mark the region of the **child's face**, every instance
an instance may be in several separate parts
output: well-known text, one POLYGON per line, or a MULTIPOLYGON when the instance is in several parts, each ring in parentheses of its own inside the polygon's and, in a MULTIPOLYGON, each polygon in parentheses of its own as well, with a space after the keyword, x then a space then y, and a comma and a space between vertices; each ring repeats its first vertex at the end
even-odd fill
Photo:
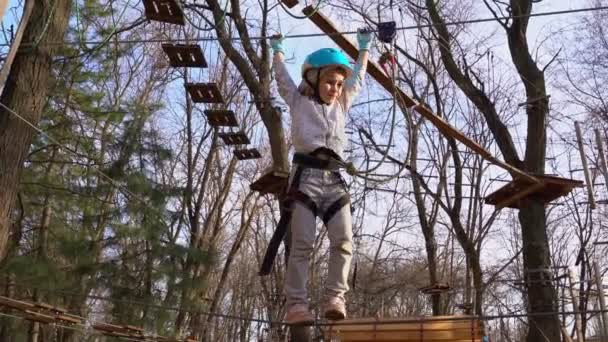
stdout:
POLYGON ((329 104, 333 103, 341 94, 342 92, 344 80, 345 78, 343 74, 337 70, 332 70, 321 74, 319 82, 319 94, 322 101, 329 104))

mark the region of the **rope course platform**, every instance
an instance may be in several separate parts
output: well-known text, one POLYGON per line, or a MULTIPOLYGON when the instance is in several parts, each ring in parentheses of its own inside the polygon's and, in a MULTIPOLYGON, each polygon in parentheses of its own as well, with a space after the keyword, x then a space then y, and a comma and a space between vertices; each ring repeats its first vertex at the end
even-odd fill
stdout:
POLYGON ((204 111, 207 118, 209 124, 214 127, 238 127, 238 122, 235 113, 231 110, 214 110, 208 109, 204 111))
POLYGON ((500 188, 494 192, 485 197, 485 203, 493 205, 500 209, 506 207, 519 209, 523 198, 534 199, 544 203, 548 203, 571 192, 574 188, 584 186, 583 181, 544 175, 536 175, 534 176, 542 182, 534 184, 524 179, 515 179, 500 188))
POLYGON ((176 0, 143 0, 145 11, 146 18, 149 20, 162 22, 180 25, 185 25, 184 16, 183 11, 179 5, 176 0))
POLYGON ((161 45, 162 49, 168 55, 171 67, 190 67, 207 68, 208 66, 203 54, 202 50, 198 44, 189 45, 187 44, 174 44, 166 43, 161 45))
POLYGON ((328 325, 323 327, 323 334, 326 341, 354 342, 389 341, 412 342, 481 342, 484 335, 483 323, 479 319, 462 315, 458 320, 454 320, 454 316, 416 317, 407 322, 403 322, 399 319, 365 318, 344 320, 335 325, 328 325))
POLYGON ((216 83, 186 83, 185 87, 191 97, 193 102, 198 103, 224 103, 224 100, 218 87, 216 83))
MULTIPOLYGON (((397 97, 396 99, 403 107, 411 108, 433 124, 442 134, 453 138, 466 146, 489 162, 504 169, 510 173, 514 179, 506 200, 502 201, 485 201, 489 204, 497 203, 498 208, 507 206, 517 208, 519 206, 511 206, 518 201, 525 198, 541 199, 548 201, 567 194, 578 185, 580 181, 542 175, 532 175, 513 166, 495 157, 483 147, 452 126, 444 119, 410 97, 394 83, 390 77, 384 72, 379 64, 369 60, 367 71, 385 90, 397 97)), ((309 5, 302 10, 305 15, 353 59, 357 59, 358 51, 354 44, 341 33, 331 21, 330 19, 313 6, 309 5)))
POLYGON ((254 182, 250 184, 250 189, 254 191, 260 192, 262 194, 269 194, 280 195, 287 188, 289 173, 283 171, 273 170, 266 173, 254 182))

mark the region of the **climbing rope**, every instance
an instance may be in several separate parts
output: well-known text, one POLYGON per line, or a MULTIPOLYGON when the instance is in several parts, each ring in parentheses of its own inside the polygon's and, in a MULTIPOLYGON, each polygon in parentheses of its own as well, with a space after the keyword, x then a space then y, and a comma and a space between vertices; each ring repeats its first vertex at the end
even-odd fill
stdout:
MULTIPOLYGON (((366 182, 368 181, 372 182, 376 185, 385 184, 401 176, 402 172, 407 168, 407 161, 409 157, 409 147, 404 162, 400 163, 400 168, 396 173, 390 176, 372 176, 371 174, 382 166, 389 157, 388 156, 390 149, 394 139, 396 123, 397 105, 404 102, 397 90, 396 77, 396 70, 397 64, 395 60, 390 60, 391 66, 391 71, 389 75, 393 83, 393 95, 392 114, 389 137, 386 149, 382 150, 380 148, 370 137, 367 137, 374 145, 376 151, 380 153, 382 157, 375 166, 372 167, 365 170, 360 170, 355 166, 353 162, 340 162, 340 166, 350 175, 356 178, 362 179, 366 182)), ((392 49, 387 52, 394 56, 395 47, 393 43, 390 48, 392 49)), ((406 108, 406 115, 411 116, 411 108, 406 108)), ((359 127, 359 132, 361 136, 362 129, 359 127)), ((411 146, 411 141, 408 141, 408 146, 411 146)), ((411 133, 407 138, 411 140, 411 133)))

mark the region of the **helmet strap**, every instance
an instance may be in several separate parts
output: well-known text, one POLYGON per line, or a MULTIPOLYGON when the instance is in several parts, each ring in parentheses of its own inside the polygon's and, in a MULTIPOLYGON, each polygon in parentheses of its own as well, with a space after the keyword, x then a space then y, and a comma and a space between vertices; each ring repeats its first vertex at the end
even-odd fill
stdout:
POLYGON ((321 69, 323 68, 319 68, 317 69, 316 86, 312 89, 314 89, 315 99, 319 102, 317 103, 329 105, 329 103, 324 102, 321 97, 320 94, 320 83, 321 69))
POLYGON ((320 89, 320 81, 321 69, 323 68, 316 68, 316 74, 317 72, 316 79, 316 84, 314 84, 310 81, 308 77, 307 78, 308 70, 304 76, 305 83, 306 82, 309 86, 309 87, 313 89, 314 93, 313 97, 317 102, 321 104, 325 104, 329 105, 329 103, 325 103, 321 98, 320 93, 319 87, 320 89))

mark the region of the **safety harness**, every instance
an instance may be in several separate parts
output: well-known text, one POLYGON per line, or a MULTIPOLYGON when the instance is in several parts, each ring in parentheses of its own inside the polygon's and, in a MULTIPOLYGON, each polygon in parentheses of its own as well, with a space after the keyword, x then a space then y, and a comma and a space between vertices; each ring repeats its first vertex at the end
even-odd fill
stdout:
MULTIPOLYGON (((330 149, 322 147, 317 149, 309 154, 299 153, 295 153, 292 162, 295 167, 295 173, 291 183, 284 195, 281 201, 281 216, 279 221, 267 248, 260 270, 259 275, 264 276, 270 274, 277 253, 281 242, 284 239, 289 227, 295 202, 299 202, 310 210, 315 217, 321 214, 313 200, 303 192, 299 190, 300 182, 303 171, 308 168, 325 170, 329 170, 339 174, 340 170, 345 163, 340 156, 330 149)), ((329 207, 321 217, 325 225, 346 205, 350 203, 350 196, 346 194, 334 202, 329 207)), ((286 242, 286 255, 289 255, 289 246, 286 242)), ((346 189, 346 184, 342 180, 342 184, 346 189)))

